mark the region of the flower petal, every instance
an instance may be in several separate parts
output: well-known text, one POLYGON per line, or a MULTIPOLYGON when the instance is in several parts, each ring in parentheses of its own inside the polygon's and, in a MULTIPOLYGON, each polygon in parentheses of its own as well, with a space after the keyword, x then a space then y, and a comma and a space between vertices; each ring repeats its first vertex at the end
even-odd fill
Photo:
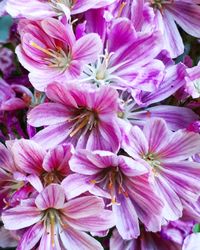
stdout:
POLYGON ((55 103, 45 103, 37 106, 29 112, 28 117, 28 123, 33 126, 36 127, 51 125, 57 124, 63 122, 67 122, 67 119, 69 115, 69 112, 65 106, 61 104, 55 103))
POLYGON ((17 206, 13 208, 7 210, 2 213, 2 220, 6 229, 12 230, 16 230, 25 228, 30 226, 38 222, 39 222, 42 217, 42 216, 38 208, 31 206, 17 206))
POLYGON ((40 210, 44 210, 50 208, 60 209, 61 208, 64 206, 65 196, 64 190, 63 189, 60 185, 56 184, 52 184, 48 186, 36 197, 35 203, 40 210))
POLYGON ((16 163, 20 169, 24 172, 31 174, 40 174, 43 170, 42 165, 44 157, 46 153, 46 151, 39 145, 33 141, 29 140, 21 139, 22 140, 15 141, 12 148, 14 154, 14 158, 16 163))

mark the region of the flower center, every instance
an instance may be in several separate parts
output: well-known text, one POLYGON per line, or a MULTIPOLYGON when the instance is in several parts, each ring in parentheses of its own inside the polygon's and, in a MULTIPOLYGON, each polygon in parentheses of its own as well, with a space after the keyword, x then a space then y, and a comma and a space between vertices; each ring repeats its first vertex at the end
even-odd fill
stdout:
POLYGON ((169 4, 171 4, 175 1, 173 0, 149 0, 151 7, 155 8, 153 9, 158 9, 162 11, 164 5, 169 4))
POLYGON ((64 178, 64 176, 57 171, 53 170, 55 171, 49 172, 45 172, 42 176, 42 178, 44 182, 44 186, 47 186, 53 183, 58 183, 59 185, 64 178))
POLYGON ((116 205, 120 205, 120 203, 116 200, 116 196, 117 192, 119 194, 125 195, 123 196, 128 197, 128 194, 123 185, 123 176, 118 167, 110 167, 108 171, 108 169, 102 171, 101 175, 97 177, 97 179, 91 181, 92 184, 99 184, 105 189, 109 191, 111 198, 111 203, 106 206, 116 205), (113 169, 110 170, 110 168, 111 168, 113 169))
POLYGON ((48 57, 44 59, 48 65, 50 67, 54 68, 58 68, 64 71, 69 65, 70 61, 71 61, 71 57, 69 52, 68 49, 64 50, 60 47, 57 47, 56 50, 48 49, 46 49, 42 47, 35 43, 36 42, 31 41, 30 44, 33 47, 41 51, 47 55, 48 55, 48 57))
POLYGON ((155 155, 151 153, 149 153, 145 155, 142 157, 145 161, 149 162, 147 163, 152 167, 152 171, 156 177, 157 175, 158 177, 158 173, 161 166, 159 161, 157 160, 155 155))
POLYGON ((96 84, 97 86, 98 87, 102 85, 106 85, 110 83, 113 77, 112 73, 112 69, 109 68, 109 63, 110 59, 113 54, 113 53, 108 54, 107 50, 106 50, 104 55, 100 55, 97 61, 94 65, 86 65, 86 67, 84 71, 84 73, 87 77, 83 80, 91 81, 89 82, 96 84))
POLYGON ((73 122, 72 129, 71 127, 70 133, 70 137, 72 137, 78 133, 79 132, 81 132, 83 134, 87 133, 87 132, 92 130, 97 125, 98 121, 98 116, 96 112, 92 110, 86 109, 88 108, 84 108, 80 107, 82 108, 77 109, 73 117, 68 119, 68 122, 73 122))
POLYGON ((77 0, 49 0, 49 1, 53 8, 59 11, 60 11, 64 10, 62 9, 62 5, 68 7, 70 9, 72 9, 77 0))

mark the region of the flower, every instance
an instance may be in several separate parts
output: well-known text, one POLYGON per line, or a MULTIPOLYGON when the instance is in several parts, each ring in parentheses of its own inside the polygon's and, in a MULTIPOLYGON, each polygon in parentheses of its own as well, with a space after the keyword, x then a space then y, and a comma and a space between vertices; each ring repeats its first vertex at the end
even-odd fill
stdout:
POLYGON ((103 199, 92 196, 87 196, 74 199, 66 202, 64 191, 60 185, 56 184, 51 184, 44 189, 41 193, 39 193, 35 199, 29 199, 22 201, 20 205, 4 211, 2 217, 3 222, 6 229, 13 230, 25 229, 18 246, 19 249, 24 250, 31 250, 39 241, 39 249, 62 249, 60 248, 69 249, 83 249, 87 250, 94 249, 102 250, 103 249, 98 241, 94 239, 85 232, 92 231, 94 232, 108 229, 113 226, 112 212, 104 209, 103 199), (14 220, 17 223, 13 223, 14 220))
POLYGON ((16 48, 16 52, 21 63, 29 72, 30 70, 29 78, 34 87, 42 92, 48 84, 54 81, 60 82, 78 77, 81 73, 83 65, 86 63, 90 63, 96 60, 98 54, 101 50, 101 41, 98 35, 93 33, 85 35, 77 40, 76 39, 72 29, 72 26, 68 24, 63 24, 58 20, 51 18, 47 18, 44 20, 35 22, 31 21, 21 21, 19 25, 19 31, 21 35, 21 42, 23 43, 16 48))
POLYGON ((111 207, 114 215, 116 226, 123 239, 129 239, 136 238, 140 235, 139 220, 145 225, 148 230, 153 231, 158 231, 161 225, 162 211, 162 203, 158 197, 155 194, 151 186, 151 181, 148 173, 148 169, 138 161, 135 161, 128 157, 120 155, 118 156, 110 152, 104 151, 97 151, 91 152, 87 150, 77 150, 70 160, 70 169, 76 173, 65 178, 61 185, 64 187, 67 198, 73 198, 87 191, 98 196, 106 197, 107 207, 111 207))
POLYGON ((38 144, 31 140, 19 139, 21 140, 16 140, 13 144, 11 149, 13 154, 14 161, 18 168, 18 178, 30 183, 38 192, 42 191, 44 187, 52 183, 60 183, 70 172, 68 163, 72 155, 72 149, 73 151, 72 145, 68 144, 62 145, 57 146, 56 148, 52 148, 51 150, 47 151, 38 144))
POLYGON ((117 111, 118 107, 117 102, 118 95, 117 91, 109 87, 104 87, 98 90, 82 89, 79 87, 71 84, 67 86, 54 83, 48 86, 46 90, 46 94, 49 99, 53 101, 52 103, 46 103, 36 106, 28 115, 28 123, 33 126, 37 127, 44 126, 48 126, 36 134, 32 139, 48 149, 62 143, 71 143, 78 148, 86 148, 91 150, 104 149, 114 151, 118 151, 120 145, 121 135, 117 121, 117 111))
POLYGON ((88 81, 96 86, 109 85, 119 89, 130 89, 134 88, 143 89, 150 92, 157 89, 164 76, 164 67, 163 63, 155 58, 161 50, 162 46, 162 39, 159 32, 144 34, 137 33, 130 20, 126 18, 119 18, 114 21, 110 29, 107 28, 109 32, 108 33, 103 54, 100 54, 98 59, 95 63, 85 66, 82 76, 81 82, 88 81))
POLYGON ((152 175, 155 189, 160 198, 164 203, 163 217, 169 220, 175 220, 181 217, 183 208, 183 201, 194 203, 199 198, 200 192, 200 164, 186 160, 191 156, 198 152, 200 147, 200 136, 193 132, 189 132, 186 130, 179 130, 175 132, 171 132, 168 128, 165 121, 161 119, 151 119, 144 125, 143 132, 138 126, 132 127, 125 137, 122 143, 122 147, 129 155, 135 159, 143 159, 149 166, 149 170, 152 175))

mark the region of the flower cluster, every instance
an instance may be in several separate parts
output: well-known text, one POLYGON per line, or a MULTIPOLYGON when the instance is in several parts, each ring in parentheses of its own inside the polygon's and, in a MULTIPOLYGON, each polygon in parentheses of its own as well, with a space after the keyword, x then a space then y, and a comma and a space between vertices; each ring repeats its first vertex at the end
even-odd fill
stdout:
POLYGON ((187 55, 184 37, 200 38, 200 1, 176 0, 50 0, 3 0, 0 4, 0 16, 11 15, 13 22, 8 40, 1 43, 0 51, 0 187, 0 209, 2 226, 0 230, 0 247, 15 247, 19 250, 100 250, 104 249, 117 250, 199 250, 200 240, 199 225, 200 219, 200 61, 187 55))

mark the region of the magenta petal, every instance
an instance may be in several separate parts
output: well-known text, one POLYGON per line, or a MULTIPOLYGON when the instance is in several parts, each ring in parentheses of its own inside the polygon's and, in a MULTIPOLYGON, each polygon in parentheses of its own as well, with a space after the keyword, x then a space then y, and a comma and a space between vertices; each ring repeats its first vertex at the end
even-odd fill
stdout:
POLYGON ((153 118, 161 118, 165 120, 169 128, 170 129, 174 131, 188 127, 191 122, 195 121, 198 119, 198 115, 194 113, 191 109, 184 107, 176 106, 164 105, 160 105, 158 106, 152 107, 145 109, 147 110, 136 112, 134 114, 134 118, 137 119, 141 119, 142 124, 145 124, 148 119, 153 118), (182 114, 180 117, 180 113, 182 114))
POLYGON ((17 248, 21 250, 25 250, 34 248, 35 246, 38 242, 42 236, 45 230, 44 226, 42 222, 40 222, 31 227, 25 232, 20 240, 20 241, 17 248))
POLYGON ((73 88, 71 84, 69 87, 67 87, 61 84, 55 83, 51 83, 53 84, 49 84, 46 90, 46 94, 49 99, 55 102, 61 103, 62 104, 66 106, 68 106, 72 108, 74 107, 75 109, 77 106, 77 104, 75 100, 72 96, 70 90, 71 89, 73 88))
POLYGON ((182 216, 182 213, 183 207, 180 199, 176 193, 173 189, 173 187, 161 176, 159 176, 159 177, 155 179, 155 187, 160 198, 163 202, 164 206, 163 211, 163 217, 168 220, 172 220, 172 221, 176 220, 182 216))
POLYGON ((130 240, 128 239, 136 238, 140 235, 140 231, 138 217, 135 209, 133 204, 130 199, 123 196, 119 196, 121 197, 117 197, 118 202, 120 202, 120 205, 113 205, 112 208, 116 224, 116 226, 119 232, 123 239, 130 240))
POLYGON ((73 60, 81 61, 85 63, 88 63, 93 62, 98 58, 98 54, 102 51, 102 43, 100 37, 96 34, 88 34, 78 39, 80 40, 77 40, 73 47, 72 52, 72 56, 73 60))
POLYGON ((45 103, 37 106, 29 112, 28 117, 28 123, 33 126, 36 127, 51 125, 57 124, 63 122, 67 122, 67 119, 69 115, 69 112, 65 106, 61 104, 55 103, 45 103))
POLYGON ((129 19, 125 18, 119 18, 114 21, 114 22, 110 32, 109 33, 108 46, 109 52, 114 52, 118 50, 121 46, 123 46, 128 43, 128 44, 133 41, 132 40, 136 38, 137 35, 132 23, 131 22, 129 19), (117 37, 118 39, 115 38, 117 37))
POLYGON ((49 126, 45 128, 39 132, 33 137, 32 136, 32 140, 38 143, 43 147, 47 149, 52 148, 65 141, 67 136, 68 130, 68 124, 66 123, 60 123, 58 124, 49 126))
POLYGON ((67 216, 73 219, 78 219, 92 216, 96 215, 100 215, 103 210, 105 205, 104 204, 103 199, 93 196, 84 196, 86 197, 82 197, 71 200, 66 203, 64 208, 62 210, 65 215, 65 212, 67 216))
POLYGON ((186 161, 179 162, 175 163, 163 163, 162 166, 163 166, 162 175, 167 180, 169 184, 174 190, 178 195, 181 199, 182 198, 188 202, 194 203, 199 198, 200 192, 200 181, 199 183, 200 175, 200 164, 198 163, 186 161))
POLYGON ((161 119, 150 119, 145 125, 143 130, 148 142, 149 146, 149 152, 154 152, 159 151, 159 148, 162 148, 163 142, 164 142, 168 141, 168 137, 172 134, 170 134, 170 130, 167 127, 166 123, 161 119))
POLYGON ((174 19, 182 28, 184 30, 191 35, 195 37, 200 37, 200 17, 199 19, 200 13, 200 6, 199 6, 196 4, 191 3, 187 3, 183 1, 175 1, 172 6, 169 5, 168 9, 170 13, 173 17, 174 19))
POLYGON ((69 44, 71 46, 71 48, 75 41, 75 37, 71 27, 70 25, 66 25, 66 27, 59 21, 53 18, 45 18, 41 23, 43 29, 49 36, 64 42, 65 43, 69 44))
POLYGON ((45 210, 49 208, 53 208, 58 209, 62 208, 64 204, 65 198, 64 190, 63 189, 60 185, 56 184, 52 184, 48 186, 37 196, 35 202, 37 206, 40 210, 45 210))
POLYGON ((42 216, 40 212, 36 207, 28 206, 17 206, 13 208, 7 210, 2 213, 2 220, 6 229, 12 230, 16 230, 31 226, 32 225, 36 223, 40 220, 42 216))
POLYGON ((72 229, 74 228, 68 227, 60 234, 60 237, 63 245, 65 248, 66 249, 81 250, 79 249, 96 250, 103 250, 103 249, 100 243, 96 240, 87 234, 83 232, 72 229))
POLYGON ((70 199, 76 197, 85 192, 90 190, 94 184, 90 183, 91 179, 90 175, 89 177, 83 175, 77 174, 71 174, 64 179, 61 184, 65 192, 67 199, 70 199))
POLYGON ((50 150, 49 150, 44 159, 43 164, 43 168, 48 172, 55 171, 53 170, 58 171, 63 174, 66 175, 70 172, 69 167, 69 161, 72 155, 72 145, 70 144, 64 144, 62 145, 57 146, 57 147, 50 150))
POLYGON ((152 184, 152 180, 150 179, 149 174, 143 174, 143 175, 135 177, 126 181, 126 189, 134 206, 136 211, 139 218, 144 224, 148 230, 155 232, 160 230, 161 226, 162 216, 163 203, 157 195, 151 184, 152 184))
POLYGON ((146 155, 148 151, 148 142, 145 137, 143 132, 139 127, 135 126, 134 127, 133 126, 127 134, 126 134, 122 143, 122 147, 127 153, 133 157, 137 158, 141 158, 141 155, 146 155))
POLYGON ((33 141, 29 140, 22 139, 15 142, 14 143, 12 149, 14 154, 14 158, 16 163, 20 169, 24 172, 31 174, 38 174, 42 172, 43 171, 42 167, 43 159, 46 153, 46 151, 39 145, 33 141))
POLYGON ((199 153, 200 143, 200 137, 197 133, 186 131, 188 130, 180 130, 172 134, 171 138, 164 142, 162 147, 160 147, 162 148, 155 151, 161 160, 162 158, 162 162, 170 162, 184 160, 193 155, 196 153, 199 153))
POLYGON ((164 13, 163 17, 164 33, 164 43, 166 47, 166 48, 170 53, 171 57, 174 58, 180 55, 184 52, 184 45, 182 39, 180 35, 177 27, 173 18, 171 14, 168 10, 165 10, 164 13))

